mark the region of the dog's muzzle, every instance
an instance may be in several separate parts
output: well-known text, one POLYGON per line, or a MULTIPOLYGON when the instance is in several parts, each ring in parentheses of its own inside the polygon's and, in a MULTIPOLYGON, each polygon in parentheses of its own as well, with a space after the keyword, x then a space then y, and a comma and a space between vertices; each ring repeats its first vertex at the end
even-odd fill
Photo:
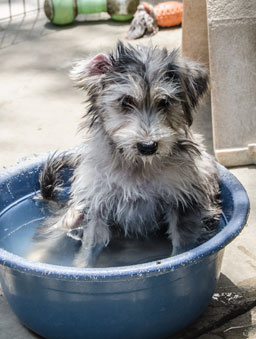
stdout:
POLYGON ((154 141, 147 141, 149 142, 144 141, 146 142, 141 142, 137 143, 137 148, 140 154, 143 155, 147 156, 152 155, 156 152, 158 147, 158 143, 154 141))

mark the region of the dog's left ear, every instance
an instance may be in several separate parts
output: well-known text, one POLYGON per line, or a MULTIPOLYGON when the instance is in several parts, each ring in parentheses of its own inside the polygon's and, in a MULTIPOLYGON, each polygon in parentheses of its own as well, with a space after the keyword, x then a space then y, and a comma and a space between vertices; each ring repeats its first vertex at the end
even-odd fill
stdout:
POLYGON ((103 75, 104 75, 112 70, 112 64, 109 57, 105 54, 101 53, 91 59, 87 60, 83 60, 76 63, 70 73, 71 78, 75 81, 76 86, 82 88, 86 89, 91 84, 95 84, 99 83, 103 75))
POLYGON ((195 62, 187 60, 182 59, 180 63, 175 67, 175 77, 176 81, 179 81, 181 88, 181 92, 180 94, 181 98, 181 102, 184 114, 188 126, 191 126, 193 119, 193 112, 197 106, 200 100, 207 91, 209 83, 208 71, 201 65, 195 62))
POLYGON ((183 69, 180 74, 180 79, 184 97, 182 101, 182 105, 185 117, 189 126, 191 126, 193 119, 193 114, 192 116, 193 111, 197 106, 200 100, 207 91, 209 83, 209 78, 207 70, 201 65, 195 62, 191 61, 185 61, 184 64, 183 69))

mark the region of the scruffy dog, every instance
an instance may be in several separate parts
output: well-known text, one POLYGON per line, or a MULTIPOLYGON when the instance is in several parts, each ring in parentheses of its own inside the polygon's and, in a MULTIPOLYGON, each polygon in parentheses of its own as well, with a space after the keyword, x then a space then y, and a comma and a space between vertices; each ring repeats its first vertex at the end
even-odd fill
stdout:
POLYGON ((55 155, 49 158, 41 173, 41 192, 44 199, 55 200, 60 189, 60 170, 73 164, 74 170, 69 201, 61 209, 56 201, 58 211, 41 226, 38 238, 34 249, 29 256, 32 260, 46 261, 52 249, 60 244, 67 235, 81 240, 82 244, 74 262, 75 266, 86 267, 93 266, 98 254, 110 241, 113 230, 118 229, 122 230, 125 236, 147 236, 167 224, 167 233, 172 242, 172 255, 179 253, 182 249, 196 241, 204 230, 218 220, 220 216, 218 174, 214 160, 206 152, 198 135, 193 134, 190 128, 193 120, 193 113, 208 86, 208 76, 206 70, 197 63, 182 58, 176 50, 169 53, 166 49, 127 46, 119 42, 114 54, 98 54, 92 59, 79 62, 72 71, 72 78, 76 81, 76 85, 86 91, 89 105, 82 127, 87 140, 74 155, 55 155))

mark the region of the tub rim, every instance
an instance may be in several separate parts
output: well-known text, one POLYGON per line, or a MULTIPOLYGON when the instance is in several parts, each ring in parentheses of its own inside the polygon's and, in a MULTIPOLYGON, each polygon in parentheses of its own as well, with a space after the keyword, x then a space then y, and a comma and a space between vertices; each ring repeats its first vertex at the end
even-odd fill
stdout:
MULTIPOLYGON (((242 230, 247 221, 249 213, 250 207, 248 196, 245 189, 236 177, 222 165, 218 164, 217 165, 221 175, 221 179, 225 179, 224 184, 231 194, 233 199, 233 212, 227 226, 212 238, 199 246, 176 256, 141 264, 117 267, 99 268, 79 268, 63 266, 34 262, 19 256, 0 248, 0 265, 17 271, 47 278, 81 281, 99 281, 132 278, 143 278, 175 271, 179 268, 195 264, 201 261, 205 258, 216 254, 232 241, 242 230)), ((49 153, 45 153, 31 159, 25 159, 18 164, 0 173, 0 186, 4 184, 9 178, 31 170, 38 170, 49 155, 49 153)))

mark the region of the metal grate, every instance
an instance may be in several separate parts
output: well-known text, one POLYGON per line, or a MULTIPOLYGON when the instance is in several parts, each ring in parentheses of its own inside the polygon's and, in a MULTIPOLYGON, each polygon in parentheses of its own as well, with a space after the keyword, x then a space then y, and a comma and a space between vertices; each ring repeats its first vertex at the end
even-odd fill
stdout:
POLYGON ((19 16, 26 16, 26 14, 37 11, 38 13, 42 7, 42 3, 41 5, 42 0, 7 0, 5 1, 1 1, 0 8, 0 21, 7 21, 19 16))
POLYGON ((0 50, 4 48, 8 47, 30 40, 37 39, 46 34, 47 34, 47 30, 46 26, 47 20, 42 9, 44 0, 0 0, 0 50))

